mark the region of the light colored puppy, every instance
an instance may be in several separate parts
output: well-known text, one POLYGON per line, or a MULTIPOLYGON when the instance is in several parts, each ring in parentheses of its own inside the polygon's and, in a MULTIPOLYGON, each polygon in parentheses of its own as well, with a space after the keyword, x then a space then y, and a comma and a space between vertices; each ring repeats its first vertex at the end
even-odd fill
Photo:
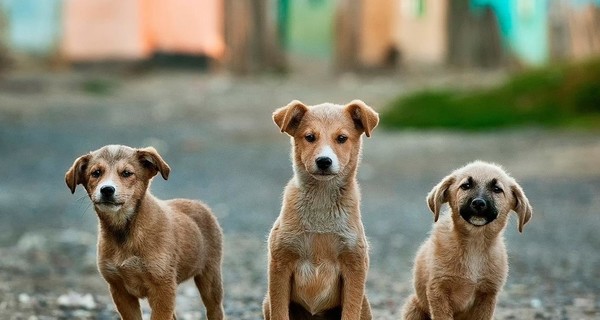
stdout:
POLYGON ((519 216, 518 228, 521 233, 524 226, 532 217, 532 209, 527 198, 518 183, 497 165, 479 161, 475 161, 451 173, 432 189, 427 198, 427 203, 434 216, 436 224, 431 235, 420 248, 417 254, 414 267, 414 284, 416 293, 409 297, 403 309, 403 318, 408 320, 427 319, 493 319, 498 294, 504 285, 508 271, 507 254, 503 237, 503 233, 511 210, 515 211, 519 216), (440 210, 444 203, 449 203, 450 213, 440 216, 440 210))
POLYGON ((164 201, 155 198, 149 191, 150 180, 158 173, 166 180, 171 169, 154 148, 135 149, 118 145, 110 145, 77 158, 65 175, 66 183, 73 194, 78 184, 82 184, 90 197, 99 220, 98 255, 99 271, 108 284, 112 298, 122 319, 143 319, 138 299, 147 297, 152 311, 151 320, 170 320, 175 318, 176 285, 188 279, 193 278, 206 308, 207 318, 211 320, 223 320, 221 267, 222 253, 222 231, 209 208, 199 201, 180 199, 164 201))
POLYGON ((293 169, 294 175, 284 190, 282 209, 269 235, 268 290, 264 303, 264 318, 273 320, 294 319, 371 319, 370 307, 365 294, 365 283, 369 264, 368 249, 360 213, 360 196, 356 176, 361 152, 362 134, 369 136, 378 123, 378 113, 361 101, 355 100, 345 106, 326 103, 309 107, 296 100, 274 112, 273 119, 281 131, 291 136, 293 169))

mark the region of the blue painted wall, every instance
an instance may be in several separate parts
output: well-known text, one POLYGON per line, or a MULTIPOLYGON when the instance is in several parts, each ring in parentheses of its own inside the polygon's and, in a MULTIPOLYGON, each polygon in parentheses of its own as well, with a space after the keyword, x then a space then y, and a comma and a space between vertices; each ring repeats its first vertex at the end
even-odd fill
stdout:
POLYGON ((472 0, 471 3, 474 14, 479 13, 484 6, 490 6, 496 14, 505 44, 514 56, 525 64, 534 66, 541 65, 547 62, 549 58, 548 27, 548 0, 472 0))
POLYGON ((61 0, 0 0, 1 10, 5 16, 8 30, 6 31, 7 45, 11 50, 17 53, 23 53, 39 55, 46 55, 54 53, 59 47, 61 27, 61 0))

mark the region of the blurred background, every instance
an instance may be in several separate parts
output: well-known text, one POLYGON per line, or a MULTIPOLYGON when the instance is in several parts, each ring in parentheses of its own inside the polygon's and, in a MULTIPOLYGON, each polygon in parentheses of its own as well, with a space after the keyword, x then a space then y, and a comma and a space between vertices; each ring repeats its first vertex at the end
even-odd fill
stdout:
MULTIPOLYGON (((116 319, 106 285, 96 269, 96 215, 82 187, 71 196, 63 176, 76 157, 107 144, 126 144, 134 147, 155 146, 173 170, 168 182, 156 177, 151 189, 158 198, 184 197, 200 199, 212 207, 225 232, 225 310, 230 319, 261 319, 261 302, 266 290, 266 237, 279 212, 282 189, 291 176, 289 137, 281 134, 271 120, 271 111, 295 99, 311 104, 362 99, 380 113, 381 122, 370 139, 365 139, 359 176, 362 192, 362 214, 371 249, 371 264, 367 288, 375 319, 399 319, 402 303, 412 290, 411 273, 413 255, 432 227, 433 218, 424 201, 427 192, 450 171, 476 159, 500 163, 521 183, 534 208, 534 217, 520 235, 513 217, 505 233, 511 268, 496 314, 496 319, 600 319, 600 57, 600 0, 51 0, 0 0, 0 287, 0 319, 116 319)), ((177 312, 181 319, 205 319, 202 305, 193 284, 185 283, 178 289, 177 312)), ((149 307, 143 304, 144 317, 149 320, 149 307)))

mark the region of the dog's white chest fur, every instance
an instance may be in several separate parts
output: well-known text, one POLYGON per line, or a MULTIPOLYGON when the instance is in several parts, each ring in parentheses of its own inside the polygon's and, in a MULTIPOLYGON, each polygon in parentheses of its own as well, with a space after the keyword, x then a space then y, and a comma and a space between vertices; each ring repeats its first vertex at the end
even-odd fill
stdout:
POLYGON ((486 272, 486 266, 485 262, 487 258, 484 253, 480 250, 474 249, 476 250, 468 250, 464 256, 462 260, 463 267, 465 271, 465 274, 472 282, 477 283, 482 277, 486 272))
POLYGON ((328 234, 317 234, 307 233, 301 236, 302 240, 300 245, 299 258, 294 269, 292 299, 303 306, 310 312, 314 314, 334 306, 340 302, 341 279, 340 264, 338 258, 340 250, 345 246, 339 236, 328 234))
POLYGON ((344 204, 341 200, 337 191, 325 188, 317 190, 313 189, 309 192, 305 189, 297 193, 296 201, 290 203, 295 207, 293 211, 298 223, 287 232, 284 240, 289 248, 294 248, 298 257, 294 267, 292 296, 292 300, 300 304, 310 312, 315 314, 339 305, 341 301, 341 267, 340 254, 347 250, 352 250, 359 244, 359 231, 352 227, 351 221, 351 213, 353 209, 344 204))

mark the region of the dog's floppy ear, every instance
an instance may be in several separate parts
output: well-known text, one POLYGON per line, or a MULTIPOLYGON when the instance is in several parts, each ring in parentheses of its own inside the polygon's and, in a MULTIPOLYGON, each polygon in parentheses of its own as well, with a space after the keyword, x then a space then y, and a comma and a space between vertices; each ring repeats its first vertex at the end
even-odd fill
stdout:
POLYGON ((277 126, 280 128, 281 132, 285 132, 293 137, 295 131, 300 123, 303 117, 308 110, 308 107, 301 102, 297 100, 293 100, 287 105, 283 107, 277 109, 273 114, 273 119, 277 126))
POLYGON ((434 214, 434 222, 438 222, 440 210, 443 204, 449 201, 448 188, 454 183, 455 179, 453 174, 446 177, 433 188, 429 193, 427 197, 427 203, 429 208, 434 214))
POLYGON ((170 168, 166 162, 162 158, 158 153, 155 148, 151 147, 145 147, 147 148, 138 149, 137 151, 138 157, 143 166, 151 171, 153 176, 160 172, 163 179, 167 180, 170 172, 170 168))
POLYGON ((65 175, 65 180, 67 185, 73 194, 75 192, 77 184, 82 184, 85 180, 84 176, 84 172, 87 165, 91 156, 90 154, 86 154, 77 158, 72 165, 65 175))
POLYGON ((511 190, 515 201, 513 209, 518 215, 519 219, 518 228, 519 232, 522 232, 524 225, 531 219, 532 215, 532 208, 527 197, 525 195, 520 185, 515 183, 515 184, 511 186, 511 190))
POLYGON ((346 106, 346 110, 349 112, 357 130, 363 131, 367 137, 370 137, 373 129, 378 125, 379 119, 378 113, 376 112, 370 107, 360 100, 353 100, 346 106))

